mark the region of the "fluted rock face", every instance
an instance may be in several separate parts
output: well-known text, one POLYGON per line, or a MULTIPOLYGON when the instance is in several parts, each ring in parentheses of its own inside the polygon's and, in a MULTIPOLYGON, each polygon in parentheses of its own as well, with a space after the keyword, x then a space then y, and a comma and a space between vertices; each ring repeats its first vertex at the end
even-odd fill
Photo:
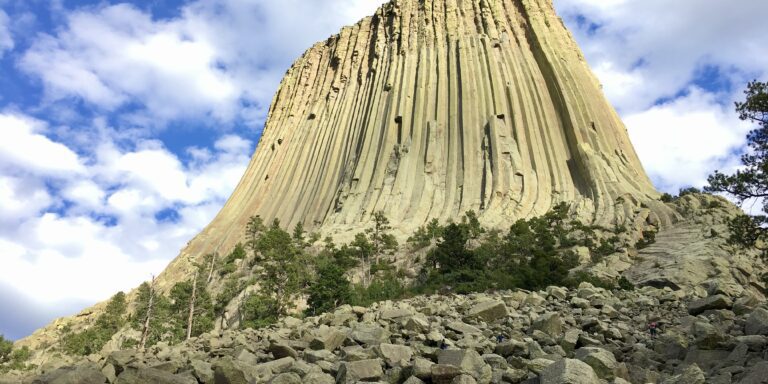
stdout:
POLYGON ((473 209, 487 226, 507 227, 511 220, 542 214, 561 200, 574 204, 575 213, 590 221, 607 224, 632 215, 619 197, 629 195, 634 202, 650 200, 657 196, 635 153, 622 123, 603 95, 574 40, 555 13, 550 0, 392 0, 371 16, 310 49, 289 68, 274 98, 262 138, 241 183, 213 222, 182 252, 192 257, 231 246, 242 238, 244 225, 250 216, 259 215, 268 222, 277 217, 285 228, 300 222, 307 228, 343 237, 368 223, 374 211, 384 211, 401 237, 434 217, 444 222, 473 209))

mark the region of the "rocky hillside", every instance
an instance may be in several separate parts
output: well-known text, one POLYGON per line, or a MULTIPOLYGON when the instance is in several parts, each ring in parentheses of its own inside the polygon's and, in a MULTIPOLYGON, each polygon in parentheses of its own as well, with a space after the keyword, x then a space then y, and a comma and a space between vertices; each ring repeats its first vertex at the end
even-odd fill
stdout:
POLYGON ((768 382, 768 305, 763 297, 746 292, 737 298, 718 293, 702 298, 686 297, 679 291, 649 287, 628 291, 608 291, 585 283, 575 290, 553 287, 538 292, 514 291, 467 295, 423 296, 397 302, 380 302, 368 308, 345 306, 317 317, 281 319, 277 325, 258 330, 213 332, 172 347, 161 343, 145 351, 125 350, 93 355, 79 361, 54 359, 41 366, 43 374, 35 378, 5 378, 0 383, 70 383, 93 384, 118 383, 220 384, 269 383, 452 383, 764 383, 768 382), (659 333, 653 338, 647 326, 656 321, 659 333))

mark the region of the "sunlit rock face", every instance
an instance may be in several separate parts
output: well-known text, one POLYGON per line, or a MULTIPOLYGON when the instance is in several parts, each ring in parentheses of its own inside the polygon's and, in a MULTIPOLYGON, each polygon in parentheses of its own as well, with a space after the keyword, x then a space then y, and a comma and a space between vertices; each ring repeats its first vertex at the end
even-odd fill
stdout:
POLYGON ((547 0, 395 0, 382 6, 374 15, 309 48, 288 70, 273 100, 261 140, 240 183, 216 219, 181 252, 190 259, 213 251, 225 252, 242 239, 247 218, 258 214, 268 223, 277 218, 286 229, 297 224, 343 241, 370 223, 373 212, 384 211, 401 239, 434 217, 443 223, 473 209, 485 226, 505 228, 515 219, 541 215, 558 202, 568 202, 577 216, 589 222, 610 225, 635 217, 641 202, 655 215, 663 216, 663 208, 654 209, 657 194, 644 171, 629 140, 626 129, 605 98, 576 43, 547 0))

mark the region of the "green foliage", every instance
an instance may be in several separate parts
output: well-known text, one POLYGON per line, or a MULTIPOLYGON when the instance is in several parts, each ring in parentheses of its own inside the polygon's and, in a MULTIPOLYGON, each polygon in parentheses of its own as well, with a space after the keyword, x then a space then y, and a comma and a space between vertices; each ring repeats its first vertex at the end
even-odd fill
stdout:
POLYGON ((124 292, 119 292, 111 298, 106 307, 104 312, 97 319, 94 324, 88 328, 76 333, 68 332, 65 333, 62 341, 62 347, 67 353, 77 355, 87 355, 99 352, 115 333, 120 330, 125 323, 126 300, 124 292))
MULTIPOLYGON (((171 343, 176 343, 185 340, 188 326, 190 303, 192 295, 194 281, 185 281, 175 284, 172 288, 169 296, 170 302, 169 311, 169 315, 172 326, 172 333, 167 341, 171 343)), ((195 295, 193 319, 191 336, 194 337, 198 336, 213 329, 214 323, 214 308, 212 300, 205 285, 198 279, 195 291, 195 295)))
MULTIPOLYGON (((146 346, 151 346, 160 341, 168 340, 170 336, 174 334, 174 325, 171 319, 171 303, 169 299, 158 292, 155 292, 153 300, 148 332, 146 346)), ((135 303, 136 307, 135 314, 131 320, 131 326, 139 331, 143 331, 148 312, 151 292, 150 284, 144 282, 139 286, 138 291, 137 298, 135 303)))
POLYGON ((318 267, 317 277, 313 283, 308 287, 308 306, 307 313, 313 315, 333 310, 337 306, 351 302, 351 289, 349 281, 345 278, 345 269, 339 264, 332 262, 327 262, 318 267))
POLYGON ((10 370, 24 370, 33 368, 34 367, 26 364, 31 355, 31 351, 26 346, 16 349, 13 348, 13 342, 6 340, 2 334, 0 334, 0 373, 4 373, 10 370))
POLYGON ((241 280, 231 277, 223 282, 223 286, 216 298, 213 309, 216 316, 221 316, 224 314, 224 310, 229 302, 241 292, 246 287, 241 280))
MULTIPOLYGON (((428 254, 425 268, 412 288, 414 292, 425 293, 440 291, 466 293, 494 289, 520 288, 529 289, 539 289, 551 285, 563 285, 568 277, 568 271, 578 264, 574 255, 566 251, 567 247, 580 244, 594 244, 594 228, 584 226, 577 222, 566 223, 569 207, 565 204, 559 204, 542 217, 516 221, 505 235, 496 231, 488 232, 477 248, 469 249, 467 243, 473 231, 477 234, 485 232, 472 227, 471 213, 461 224, 452 223, 444 227, 441 241, 428 254)), ((611 245, 612 238, 607 241, 611 245)))
POLYGON ((688 187, 686 188, 681 188, 679 191, 678 196, 681 197, 688 195, 695 194, 700 194, 703 192, 699 189, 694 187, 688 187))
POLYGON ((367 286, 359 284, 353 286, 350 299, 350 305, 368 306, 375 302, 386 300, 392 300, 404 298, 407 294, 407 289, 394 273, 388 272, 382 276, 375 279, 367 286))
MULTIPOLYGON (((757 245, 758 240, 764 240, 765 234, 764 224, 768 223, 768 217, 760 215, 756 216, 743 215, 739 215, 728 221, 728 226, 730 233, 727 243, 745 248, 754 247, 757 245)), ((762 251, 765 255, 765 250, 762 251)))
POLYGON ((656 230, 644 230, 642 233, 642 238, 637 241, 635 245, 635 249, 643 249, 656 242, 655 238, 656 234, 656 230))
POLYGON ((247 257, 247 253, 245 248, 242 243, 237 243, 233 249, 224 259, 221 267, 219 270, 219 275, 224 276, 232 273, 238 269, 235 263, 236 260, 242 260, 247 257))
POLYGON ((661 201, 667 203, 672 202, 675 198, 675 197, 668 193, 663 193, 660 198, 661 201))
POLYGON ((13 344, 10 340, 6 340, 2 334, 0 334, 0 363, 6 363, 10 357, 11 353, 13 349, 13 344))
POLYGON ((276 323, 279 316, 280 309, 278 301, 271 297, 259 294, 251 294, 245 299, 240 308, 241 322, 241 327, 246 328, 261 328, 276 323))
POLYGON ((574 288, 578 286, 580 283, 585 282, 589 283, 596 287, 605 289, 610 290, 616 289, 616 284, 612 281, 600 278, 583 271, 579 271, 566 279, 564 285, 574 288))
MULTIPOLYGON (((768 160, 768 83, 755 81, 749 83, 744 93, 746 97, 745 102, 736 102, 736 109, 741 120, 757 123, 757 127, 748 133, 747 140, 749 150, 741 156, 742 166, 734 173, 729 175, 716 171, 708 177, 709 186, 705 187, 705 191, 726 193, 734 197, 741 204, 749 200, 760 201, 763 213, 768 213, 768 160)), ((731 222, 732 232, 730 238, 731 243, 747 247, 753 247, 757 246, 762 249, 765 257, 765 247, 760 243, 764 243, 768 230, 765 225, 767 221, 763 215, 756 215, 751 221, 743 217, 738 217, 731 222)))
POLYGON ((635 287, 625 276, 621 276, 618 281, 618 285, 617 283, 619 289, 628 291, 636 289, 635 288, 635 287))

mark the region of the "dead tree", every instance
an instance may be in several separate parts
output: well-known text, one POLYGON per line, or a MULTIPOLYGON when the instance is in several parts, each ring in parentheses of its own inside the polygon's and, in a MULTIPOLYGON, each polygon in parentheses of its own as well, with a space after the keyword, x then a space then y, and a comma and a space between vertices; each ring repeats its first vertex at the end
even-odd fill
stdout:
POLYGON ((194 275, 192 288, 192 292, 190 300, 188 322, 186 339, 189 340, 191 337, 192 329, 193 325, 194 315, 196 296, 196 288, 198 272, 196 271, 194 275))
POLYGON ((207 281, 208 284, 210 284, 213 277, 213 274, 215 262, 218 253, 218 249, 211 254, 211 259, 209 267, 209 271, 207 281))
POLYGON ((154 302, 155 288, 155 278, 153 274, 149 290, 149 299, 146 316, 144 324, 142 336, 140 344, 140 349, 144 350, 150 329, 150 324, 152 313, 153 306, 154 302))

